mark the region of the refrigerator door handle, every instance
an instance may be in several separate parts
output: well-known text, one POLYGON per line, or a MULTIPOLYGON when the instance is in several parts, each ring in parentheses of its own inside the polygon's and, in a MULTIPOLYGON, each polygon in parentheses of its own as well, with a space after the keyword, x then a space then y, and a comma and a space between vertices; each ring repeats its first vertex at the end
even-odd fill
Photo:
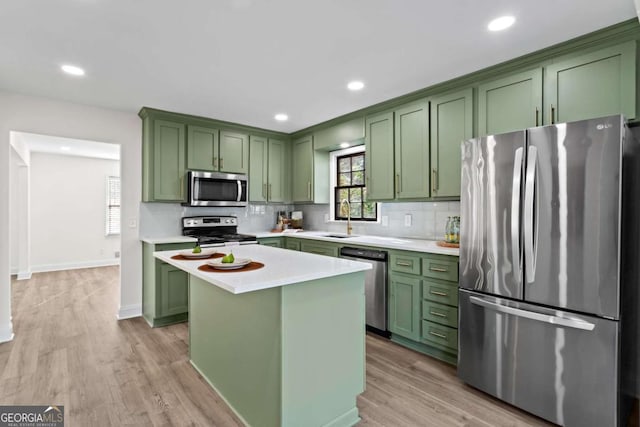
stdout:
POLYGON ((527 283, 532 283, 535 279, 535 270, 534 233, 534 208, 535 186, 537 158, 537 148, 534 146, 529 146, 528 151, 525 184, 524 213, 523 224, 524 236, 525 275, 527 283))
POLYGON ((512 191, 511 212, 511 234, 512 256, 513 272, 518 281, 521 276, 521 263, 520 230, 520 210, 521 182, 523 158, 523 148, 521 147, 515 150, 512 191))
POLYGON ((499 312, 538 321, 560 326, 589 331, 591 331, 595 328, 595 324, 576 318, 568 318, 550 315, 508 306, 499 303, 488 301, 479 297, 471 296, 470 301, 474 304, 480 306, 499 312))

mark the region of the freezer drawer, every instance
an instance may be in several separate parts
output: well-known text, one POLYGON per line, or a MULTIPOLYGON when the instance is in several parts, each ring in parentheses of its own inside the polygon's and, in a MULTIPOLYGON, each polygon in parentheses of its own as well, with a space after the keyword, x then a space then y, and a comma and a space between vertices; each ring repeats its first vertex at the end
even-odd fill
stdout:
POLYGON ((467 383, 516 406, 555 423, 568 426, 618 426, 618 380, 617 376, 618 352, 618 322, 589 316, 581 316, 528 304, 488 296, 460 289, 459 302, 459 333, 458 376, 467 383))

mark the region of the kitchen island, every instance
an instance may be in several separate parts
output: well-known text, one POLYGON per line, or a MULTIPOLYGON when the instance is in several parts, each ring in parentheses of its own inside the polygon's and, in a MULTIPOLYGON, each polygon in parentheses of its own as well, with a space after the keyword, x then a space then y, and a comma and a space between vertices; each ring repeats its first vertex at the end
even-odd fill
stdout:
POLYGON ((189 346, 191 363, 248 426, 352 426, 360 420, 355 398, 365 389, 365 350, 364 271, 370 268, 369 264, 257 245, 218 248, 220 253, 227 253, 232 249, 236 258, 248 258, 264 264, 263 268, 251 271, 221 272, 206 272, 197 268, 211 260, 173 260, 180 251, 154 252, 155 257, 189 273, 189 346))

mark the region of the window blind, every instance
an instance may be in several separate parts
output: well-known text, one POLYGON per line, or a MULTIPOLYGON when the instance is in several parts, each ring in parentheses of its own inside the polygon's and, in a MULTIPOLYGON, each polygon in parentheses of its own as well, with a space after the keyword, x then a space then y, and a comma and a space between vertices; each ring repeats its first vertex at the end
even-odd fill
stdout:
POLYGON ((120 194, 121 196, 120 187, 120 177, 112 176, 108 176, 107 179, 106 212, 106 235, 116 235, 120 234, 120 194))

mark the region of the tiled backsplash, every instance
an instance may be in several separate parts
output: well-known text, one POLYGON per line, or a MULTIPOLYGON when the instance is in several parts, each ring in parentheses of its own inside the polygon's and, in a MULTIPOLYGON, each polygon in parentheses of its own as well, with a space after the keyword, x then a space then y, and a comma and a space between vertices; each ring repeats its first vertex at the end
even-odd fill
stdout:
POLYGON ((173 203, 140 203, 140 236, 149 237, 160 237, 181 235, 181 228, 180 219, 185 216, 216 215, 233 215, 238 217, 238 232, 268 231, 274 227, 276 219, 276 212, 281 210, 292 211, 293 205, 267 205, 251 204, 247 207, 237 208, 209 207, 187 207, 173 203))
MULTIPOLYGON (((334 232, 346 232, 346 222, 325 222, 325 215, 329 215, 329 205, 275 205, 251 204, 244 208, 221 208, 187 207, 173 203, 140 203, 140 236, 151 237, 176 236, 181 234, 180 219, 184 216, 213 215, 233 215, 238 217, 239 222, 238 231, 245 232, 269 231, 275 224, 277 211, 303 210, 304 228, 308 230, 320 230, 334 232)), ((381 217, 387 217, 388 225, 384 226, 380 223, 353 223, 353 234, 361 234, 426 239, 443 239, 447 217, 460 214, 460 202, 421 202, 419 203, 381 203, 381 217), (411 215, 411 226, 405 226, 405 218, 406 214, 411 215)))
MULTIPOLYGON (((387 217, 388 225, 384 226, 380 223, 370 223, 356 222, 352 223, 354 234, 361 234, 438 240, 443 238, 448 216, 460 216, 460 202, 423 202, 401 203, 381 203, 381 217, 387 217), (405 226, 405 215, 411 215, 411 226, 405 226)), ((304 215, 304 228, 311 230, 325 230, 333 232, 346 232, 346 221, 334 222, 325 222, 325 214, 329 215, 329 205, 302 205, 295 208, 302 210, 304 215)))

